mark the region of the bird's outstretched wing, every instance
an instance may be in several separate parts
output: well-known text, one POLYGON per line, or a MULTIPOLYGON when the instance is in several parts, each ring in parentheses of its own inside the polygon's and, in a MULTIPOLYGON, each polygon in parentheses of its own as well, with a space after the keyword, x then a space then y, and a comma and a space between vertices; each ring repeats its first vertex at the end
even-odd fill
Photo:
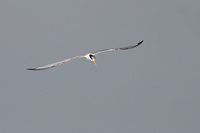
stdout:
POLYGON ((54 67, 55 67, 62 64, 62 63, 67 62, 76 58, 79 58, 83 56, 74 56, 76 57, 72 57, 58 62, 50 64, 45 66, 34 68, 27 68, 27 70, 41 70, 48 69, 54 67))
POLYGON ((141 41, 135 45, 133 45, 125 47, 117 48, 105 49, 97 51, 92 53, 94 55, 105 52, 113 51, 118 50, 126 50, 134 48, 138 46, 143 43, 143 40, 141 41))

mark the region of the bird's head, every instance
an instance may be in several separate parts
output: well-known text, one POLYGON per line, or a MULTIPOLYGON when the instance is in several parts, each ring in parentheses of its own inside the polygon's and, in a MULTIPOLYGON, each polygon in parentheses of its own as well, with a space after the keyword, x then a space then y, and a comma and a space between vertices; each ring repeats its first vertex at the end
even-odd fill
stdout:
POLYGON ((95 61, 96 59, 96 58, 93 54, 89 54, 89 56, 91 60, 95 65, 96 66, 97 65, 95 61))

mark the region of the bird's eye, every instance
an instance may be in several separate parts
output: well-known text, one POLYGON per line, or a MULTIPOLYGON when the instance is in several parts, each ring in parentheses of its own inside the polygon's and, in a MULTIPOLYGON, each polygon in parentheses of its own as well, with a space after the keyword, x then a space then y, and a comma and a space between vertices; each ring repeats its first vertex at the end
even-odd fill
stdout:
POLYGON ((89 55, 90 59, 96 59, 94 55, 91 54, 89 55))
POLYGON ((93 55, 91 54, 89 55, 92 60, 93 56, 93 55))

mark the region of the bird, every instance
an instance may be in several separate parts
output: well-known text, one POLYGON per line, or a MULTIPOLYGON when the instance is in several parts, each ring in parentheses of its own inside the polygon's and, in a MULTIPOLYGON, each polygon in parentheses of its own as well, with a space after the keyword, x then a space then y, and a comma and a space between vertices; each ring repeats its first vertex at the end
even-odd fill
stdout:
POLYGON ((84 54, 86 55, 76 56, 72 57, 58 62, 47 65, 41 67, 31 68, 27 68, 27 70, 32 70, 36 71, 39 70, 43 70, 55 67, 71 60, 78 58, 83 59, 85 61, 92 62, 96 65, 94 66, 97 66, 96 61, 95 62, 96 58, 96 56, 95 55, 106 52, 120 50, 128 50, 136 47, 143 43, 144 40, 141 41, 135 45, 128 46, 119 48, 113 48, 100 50, 90 53, 84 54))

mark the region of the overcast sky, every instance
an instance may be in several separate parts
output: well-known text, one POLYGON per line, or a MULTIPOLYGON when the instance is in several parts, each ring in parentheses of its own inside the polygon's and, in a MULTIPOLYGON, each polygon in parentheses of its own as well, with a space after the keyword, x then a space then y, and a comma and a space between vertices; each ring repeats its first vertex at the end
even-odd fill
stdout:
POLYGON ((0 132, 3 133, 200 133, 200 98, 200 36, 200 0, 194 0, 102 0, 20 0, 0 1, 0 97, 0 132), (127 46, 135 44, 142 40, 145 42, 142 45, 134 49, 126 51, 117 51, 96 55, 97 68, 94 64, 77 59, 51 69, 42 71, 29 71, 25 68, 42 66, 74 56, 107 48, 111 48, 127 46))

